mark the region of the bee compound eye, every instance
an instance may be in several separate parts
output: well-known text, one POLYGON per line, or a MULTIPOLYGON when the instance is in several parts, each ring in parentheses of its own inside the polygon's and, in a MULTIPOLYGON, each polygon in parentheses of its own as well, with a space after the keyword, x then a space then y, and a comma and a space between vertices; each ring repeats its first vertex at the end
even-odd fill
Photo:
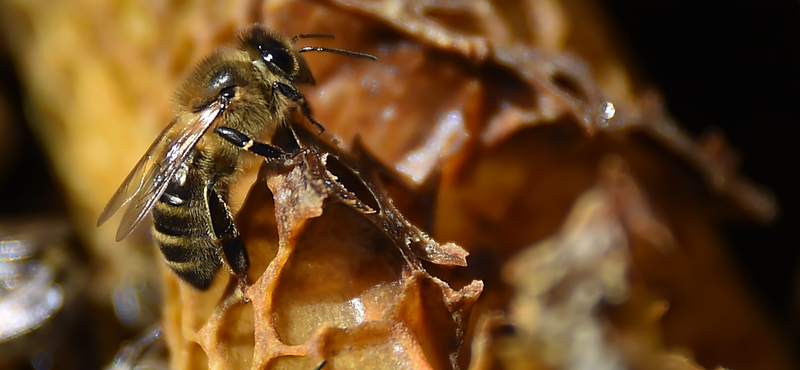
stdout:
POLYGON ((261 49, 261 57, 266 63, 275 65, 275 66, 288 75, 293 75, 295 64, 295 59, 288 50, 281 48, 274 48, 268 47, 261 49))

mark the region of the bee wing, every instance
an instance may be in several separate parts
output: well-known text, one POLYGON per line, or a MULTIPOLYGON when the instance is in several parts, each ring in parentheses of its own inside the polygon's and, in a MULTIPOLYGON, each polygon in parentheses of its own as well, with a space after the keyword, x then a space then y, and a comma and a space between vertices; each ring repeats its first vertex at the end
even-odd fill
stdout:
POLYGON ((136 165, 106 205, 98 220, 98 226, 103 224, 121 208, 127 206, 116 234, 116 240, 120 241, 130 233, 150 211, 166 189, 171 179, 188 157, 190 152, 222 111, 224 107, 216 101, 186 122, 177 118, 163 131, 136 165), (184 123, 184 127, 180 131, 169 143, 164 143, 167 133, 172 131, 173 126, 184 123))

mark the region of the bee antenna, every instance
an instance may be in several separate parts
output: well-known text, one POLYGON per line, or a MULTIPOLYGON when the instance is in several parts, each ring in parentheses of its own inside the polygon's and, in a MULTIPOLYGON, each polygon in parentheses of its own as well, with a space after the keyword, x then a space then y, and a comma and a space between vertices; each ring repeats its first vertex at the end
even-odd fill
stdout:
POLYGON ((296 35, 291 39, 292 44, 295 44, 298 39, 315 38, 327 38, 332 39, 336 37, 333 34, 329 33, 304 33, 296 35))
POLYGON ((372 55, 368 54, 339 49, 309 46, 299 49, 298 52, 300 53, 312 51, 319 52, 325 52, 363 59, 375 61, 379 59, 372 55))

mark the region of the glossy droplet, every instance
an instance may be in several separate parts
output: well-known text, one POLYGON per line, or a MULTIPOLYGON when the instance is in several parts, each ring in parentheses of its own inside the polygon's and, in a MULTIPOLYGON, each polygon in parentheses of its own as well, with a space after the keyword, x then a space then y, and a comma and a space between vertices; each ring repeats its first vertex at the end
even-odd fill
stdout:
POLYGON ((609 119, 613 118, 616 112, 616 110, 614 104, 610 102, 606 102, 601 105, 601 113, 603 118, 605 119, 609 119))

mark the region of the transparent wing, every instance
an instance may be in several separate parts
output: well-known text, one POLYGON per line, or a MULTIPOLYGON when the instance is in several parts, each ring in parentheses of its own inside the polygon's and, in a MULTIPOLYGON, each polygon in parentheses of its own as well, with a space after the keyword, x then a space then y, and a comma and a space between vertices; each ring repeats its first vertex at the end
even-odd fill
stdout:
POLYGON ((130 233, 150 211, 166 189, 171 179, 188 157, 192 149, 222 111, 223 107, 219 103, 215 102, 187 121, 175 118, 159 136, 136 165, 106 205, 98 220, 98 226, 103 224, 120 209, 127 206, 116 234, 116 240, 120 241, 130 233), (184 125, 171 141, 166 142, 168 133, 177 125, 184 125))
POLYGON ((144 182, 144 176, 148 173, 148 168, 152 168, 154 164, 152 158, 156 157, 167 145, 163 143, 167 134, 179 121, 175 118, 161 133, 144 155, 138 162, 105 206, 98 219, 97 226, 101 226, 126 204, 142 189, 144 182))

